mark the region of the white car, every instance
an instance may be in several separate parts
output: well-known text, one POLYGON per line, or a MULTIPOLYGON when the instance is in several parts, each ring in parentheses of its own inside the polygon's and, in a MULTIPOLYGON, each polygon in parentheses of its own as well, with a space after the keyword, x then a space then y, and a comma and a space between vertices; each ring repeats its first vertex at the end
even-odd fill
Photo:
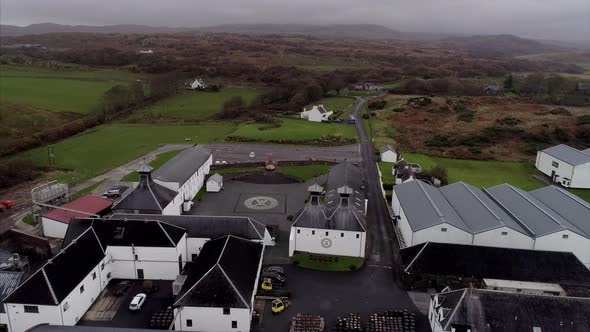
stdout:
POLYGON ((255 158, 255 153, 253 152, 252 151, 249 155, 250 158, 255 158))
POLYGON ((129 309, 134 311, 139 310, 141 309, 147 297, 146 294, 142 293, 136 295, 135 296, 132 300, 129 306, 129 309))

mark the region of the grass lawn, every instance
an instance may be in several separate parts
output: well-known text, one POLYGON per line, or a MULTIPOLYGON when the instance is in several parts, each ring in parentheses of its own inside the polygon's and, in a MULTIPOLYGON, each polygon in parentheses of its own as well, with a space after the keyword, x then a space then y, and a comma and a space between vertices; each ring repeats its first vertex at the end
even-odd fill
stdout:
POLYGON ((279 163, 279 172, 290 175, 298 178, 303 181, 307 181, 323 174, 327 174, 331 166, 332 165, 326 164, 298 165, 287 165, 281 166, 279 163))
POLYGON ((81 190, 77 192, 72 195, 69 196, 70 200, 73 200, 81 197, 89 193, 90 193, 104 183, 105 180, 102 180, 81 190))
POLYGON ((265 129, 269 125, 261 124, 248 124, 240 126, 231 136, 235 136, 253 140, 277 142, 282 140, 291 142, 316 140, 328 135, 357 140, 357 136, 354 126, 332 123, 320 123, 291 119, 280 119, 281 123, 281 127, 265 129))
POLYGON ((165 118, 172 118, 186 120, 202 120, 210 118, 222 111, 223 103, 232 97, 237 96, 241 96, 246 104, 250 103, 259 92, 254 89, 250 89, 234 87, 228 87, 219 92, 187 91, 159 102, 145 110, 139 111, 139 115, 143 112, 151 112, 165 118))
MULTIPOLYGON (((67 183, 78 183, 102 173, 156 149, 159 144, 172 143, 186 143, 185 138, 191 138, 190 143, 209 143, 223 141, 223 138, 235 129, 235 125, 229 124, 208 123, 197 125, 159 125, 117 124, 100 126, 54 144, 55 166, 74 171, 65 173, 57 178, 67 183)), ((22 153, 31 158, 37 165, 48 165, 48 147, 41 147, 22 153)))
POLYGON ((67 79, 41 78, 3 77, 0 80, 0 100, 25 105, 56 112, 63 112, 86 113, 92 110, 99 102, 104 92, 118 83, 109 81, 99 81, 67 79))
POLYGON ((394 184, 395 180, 395 178, 392 172, 393 163, 385 162, 381 162, 381 161, 377 163, 382 174, 382 179, 383 183, 385 183, 394 184))
MULTIPOLYGON (((172 151, 165 152, 156 156, 156 158, 151 162, 149 164, 153 169, 155 171, 168 161, 179 153, 184 150, 174 150, 172 151)), ((139 182, 139 174, 137 171, 133 171, 121 179, 121 181, 126 182, 139 182)))
POLYGON ((389 82, 385 83, 377 84, 380 86, 387 89, 392 89, 400 87, 401 82, 389 82))
POLYGON ((250 172, 259 170, 263 170, 265 168, 262 166, 232 166, 228 167, 225 167, 213 169, 209 172, 212 174, 218 173, 221 174, 233 174, 237 173, 250 172))
POLYGON ((310 254, 298 253, 293 256, 292 259, 295 264, 303 268, 326 271, 337 271, 346 272, 356 270, 362 266, 364 259, 359 257, 334 256, 330 256, 315 254, 310 254))
POLYGON ((43 77, 56 78, 69 78, 91 80, 98 80, 109 81, 113 80, 124 81, 132 81, 136 79, 141 78, 146 75, 139 75, 126 70, 102 68, 90 68, 74 65, 72 69, 57 70, 37 67, 27 66, 0 65, 0 76, 9 77, 32 77, 39 78, 43 77))
POLYGON ((340 110, 344 111, 348 108, 352 108, 354 101, 354 99, 346 97, 328 97, 322 99, 307 106, 307 108, 311 108, 314 105, 323 105, 329 111, 340 110))

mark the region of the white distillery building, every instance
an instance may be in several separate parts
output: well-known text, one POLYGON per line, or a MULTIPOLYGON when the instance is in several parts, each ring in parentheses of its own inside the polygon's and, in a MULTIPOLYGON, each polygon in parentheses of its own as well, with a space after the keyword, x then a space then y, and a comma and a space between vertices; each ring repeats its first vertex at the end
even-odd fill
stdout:
POLYGON ((436 242, 510 248, 572 252, 585 266, 590 268, 590 205, 576 196, 555 186, 551 186, 529 192, 504 184, 486 189, 480 189, 462 182, 458 182, 438 189, 421 181, 412 181, 394 187, 392 195, 392 211, 397 220, 397 227, 398 236, 403 247, 429 242, 436 242))
POLYGON ((359 257, 365 257, 366 237, 365 221, 366 207, 366 200, 364 195, 362 174, 360 168, 348 162, 344 162, 332 167, 328 176, 328 189, 323 203, 320 197, 324 190, 321 186, 315 184, 309 188, 311 195, 309 200, 297 214, 291 227, 289 242, 289 255, 292 256, 297 253, 311 253, 329 255, 359 257))
POLYGON ((386 144, 380 148, 380 155, 381 161, 391 163, 397 163, 399 156, 397 150, 390 145, 386 144))
POLYGON ((175 331, 203 331, 214 332, 239 331, 249 331, 253 313, 255 296, 261 269, 264 249, 263 245, 259 244, 233 236, 228 236, 210 241, 205 244, 197 260, 188 267, 187 278, 174 304, 175 314, 175 331))
POLYGON ((114 206, 113 210, 124 213, 178 215, 191 209, 192 200, 204 184, 205 176, 209 173, 212 162, 212 155, 210 151, 202 147, 196 145, 179 153, 163 165, 152 174, 152 168, 144 163, 138 170, 140 181, 131 193, 126 196, 114 206))
POLYGON ((333 113, 333 111, 328 111, 325 109, 323 105, 314 105, 311 109, 307 110, 305 107, 303 110, 304 111, 300 113, 301 119, 302 119, 314 122, 320 122, 329 120, 329 118, 333 113))
POLYGON ((561 144, 538 152, 535 165, 538 170, 550 177, 552 181, 565 187, 574 188, 581 188, 590 189, 590 149, 578 150, 569 146, 561 144))
MULTIPOLYGON (((5 314, 0 316, 10 332, 20 332, 39 324, 64 325, 75 326, 112 279, 151 280, 176 280, 182 271, 210 270, 211 254, 200 255, 208 248, 221 248, 220 243, 232 243, 231 249, 223 249, 223 258, 215 259, 226 270, 239 271, 242 275, 231 274, 232 278, 248 277, 252 279, 250 292, 255 292, 263 253, 265 235, 259 224, 252 223, 248 218, 221 220, 216 220, 220 226, 211 226, 212 219, 186 220, 181 221, 192 225, 191 234, 198 240, 191 243, 188 232, 179 226, 153 219, 143 219, 73 219, 64 240, 63 249, 17 288, 4 302, 5 314), (250 260, 246 261, 245 255, 253 250, 260 254, 255 263, 250 260), (208 240, 212 237, 224 233, 222 240, 208 240), (244 235, 252 239, 236 238, 232 233, 244 235)), ((206 297, 201 298, 201 304, 198 308, 184 311, 184 319, 192 319, 196 322, 210 313, 209 308, 218 304, 215 300, 227 296, 226 288, 212 288, 206 297)), ((241 304, 228 303, 222 307, 238 314, 245 307, 241 304)), ((243 319, 234 317, 231 321, 238 320, 242 331, 249 331, 243 319)), ((245 293, 248 289, 243 282, 235 281, 236 285, 245 293)), ((186 281, 192 281, 189 273, 186 281)), ((213 330, 208 331, 225 331, 229 329, 213 330)), ((187 288, 192 285, 185 282, 187 288)), ((177 309, 182 310, 181 304, 177 309)))
POLYGON ((110 212, 110 209, 113 203, 112 201, 92 194, 88 194, 77 199, 69 202, 60 207, 50 210, 42 216, 43 235, 47 237, 58 238, 64 239, 70 221, 74 218, 83 218, 95 216, 102 216, 110 212))
POLYGON ((196 90, 202 90, 207 88, 209 84, 200 78, 196 78, 196 79, 192 81, 189 85, 189 89, 196 90))

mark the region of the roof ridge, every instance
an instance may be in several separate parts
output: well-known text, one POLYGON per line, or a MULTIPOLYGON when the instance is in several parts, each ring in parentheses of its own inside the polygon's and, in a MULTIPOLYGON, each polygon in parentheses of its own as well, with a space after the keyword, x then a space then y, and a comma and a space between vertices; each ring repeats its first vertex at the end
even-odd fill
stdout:
POLYGON ((431 241, 427 242, 426 242, 416 255, 411 261, 408 265, 404 270, 404 272, 407 272, 408 270, 418 258, 422 253, 425 249, 426 247, 430 242, 431 241))
POLYGON ((241 293, 238 289, 234 284, 232 280, 229 277, 223 268, 221 264, 217 264, 217 265, 227 280, 233 288, 235 292, 239 295, 240 299, 242 300, 246 307, 246 308, 250 308, 250 305, 246 302, 241 293))
POLYGON ((45 264, 41 269, 42 274, 46 282, 51 295, 53 299, 55 304, 57 305, 61 302, 58 301, 52 286, 50 281, 45 270, 45 264))
POLYGON ((566 196, 567 196, 573 200, 580 205, 589 210, 590 210, 590 205, 588 202, 584 201, 577 196, 568 191, 562 189, 556 186, 553 186, 553 185, 549 187, 552 187, 556 189, 561 193, 566 196))
POLYGON ((441 220, 446 222, 445 218, 444 220, 444 215, 436 205, 430 195, 425 189, 423 186, 423 185, 422 181, 414 181, 416 182, 418 186, 424 194, 431 205, 435 210, 437 214, 441 220))
POLYGON ((176 243, 174 243, 174 242, 168 233, 161 224, 160 221, 156 220, 155 221, 171 243, 173 247, 176 247, 176 243))
POLYGON ((447 329, 451 321, 451 319, 455 314, 459 306, 462 302, 468 290, 469 289, 465 288, 457 304, 453 309, 451 313, 446 319, 447 321, 444 327, 444 329, 447 329))
POLYGON ((481 200, 478 195, 475 194, 472 189, 468 187, 465 183, 461 181, 461 184, 468 190, 470 194, 480 202, 488 212, 494 216, 496 220, 505 225, 505 224, 501 218, 493 211, 491 209, 486 203, 481 200))
MULTIPOLYGON (((525 195, 517 190, 511 185, 507 184, 508 187, 513 191, 523 198, 528 202, 538 209, 544 214, 552 220, 558 225, 562 227, 563 229, 567 229, 564 225, 552 216, 542 207, 538 204, 534 202, 529 198, 525 195)), ((548 207, 551 211, 556 212, 554 211, 548 207)))
POLYGON ((217 260, 216 264, 219 264, 226 248, 229 241, 231 235, 227 235, 225 241, 224 245, 221 250, 219 254, 219 256, 217 260))
POLYGON ((198 280, 179 298, 174 302, 174 306, 175 305, 180 301, 188 294, 213 270, 217 265, 218 264, 213 264, 210 269, 198 280))
POLYGON ((494 196, 494 195, 485 188, 482 188, 482 191, 489 197, 497 204, 508 214, 521 226, 527 231, 531 234, 528 235, 531 235, 536 238, 536 233, 524 222, 511 211, 502 203, 497 199, 494 196))
POLYGON ((164 210, 163 209, 154 193, 151 188, 149 178, 146 183, 147 185, 148 189, 152 195, 153 198, 156 203, 160 209, 160 210, 164 210))
POLYGON ((253 229, 254 229, 257 234, 258 234, 259 238, 263 240, 264 239, 264 235, 261 235, 258 231, 258 230, 253 224, 251 219, 249 218, 247 218, 248 222, 253 229))

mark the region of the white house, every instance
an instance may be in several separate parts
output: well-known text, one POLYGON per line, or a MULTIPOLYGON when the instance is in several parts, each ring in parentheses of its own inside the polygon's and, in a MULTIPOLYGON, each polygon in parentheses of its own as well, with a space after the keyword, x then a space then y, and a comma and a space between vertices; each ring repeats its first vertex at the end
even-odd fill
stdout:
POLYGON ((67 203, 60 207, 50 210, 42 216, 43 235, 47 237, 56 238, 64 238, 70 221, 74 218, 83 218, 93 216, 101 216, 110 211, 113 201, 91 194, 89 194, 67 203))
POLYGON ((380 153, 381 161, 391 163, 396 163, 398 160, 398 154, 397 150, 392 147, 391 145, 387 144, 380 148, 380 153))
POLYGON ((219 174, 217 173, 211 176, 210 176, 206 183, 206 186, 207 192, 220 192, 223 187, 223 177, 219 174))
POLYGON ((226 236, 221 238, 207 242, 195 262, 189 266, 186 280, 174 304, 175 316, 175 331, 206 331, 210 332, 243 331, 250 331, 254 302, 262 264, 264 245, 233 236, 226 236))
POLYGON ((192 200, 204 184, 205 177, 209 172, 212 161, 212 155, 210 151, 196 145, 179 153, 163 165, 152 174, 152 168, 144 163, 138 170, 140 181, 133 191, 114 206, 113 210, 125 213, 142 213, 172 215, 179 215, 191 208, 192 200))
POLYGON ((362 175, 359 168, 347 162, 333 166, 328 176, 328 189, 323 203, 320 198, 324 188, 316 184, 309 188, 311 195, 309 200, 297 214, 291 227, 289 241, 289 255, 292 256, 297 253, 312 253, 326 255, 365 257, 366 237, 365 221, 366 201, 364 195, 362 175))
POLYGON ((512 186, 505 184, 486 189, 481 189, 459 182, 438 189, 420 181, 411 181, 394 187, 392 195, 392 210, 397 221, 396 225, 402 247, 428 242, 436 242, 510 248, 572 252, 586 266, 590 268, 590 204, 570 193, 553 186, 547 187, 528 193, 512 186))
POLYGON ((193 82, 190 83, 189 88, 189 89, 196 90, 202 90, 207 88, 208 85, 209 84, 200 78, 196 78, 193 82))
POLYGON ((403 159, 398 162, 392 167, 392 174, 395 178, 395 184, 400 184, 416 180, 416 174, 421 172, 421 166, 417 164, 408 163, 403 159))
POLYGON ((307 110, 305 107, 303 110, 304 111, 300 113, 301 119, 302 119, 314 122, 320 122, 329 120, 329 118, 333 113, 333 111, 328 111, 325 109, 323 105, 314 105, 311 109, 307 110))
POLYGON ((154 51, 150 49, 146 49, 148 50, 141 50, 137 53, 142 54, 154 54, 154 51))
POLYGON ((566 330, 564 326, 573 331, 586 331, 590 325, 590 299, 549 295, 538 295, 491 290, 468 288, 453 291, 447 287, 440 293, 432 295, 429 307, 428 318, 432 332, 481 331, 530 331, 535 332, 566 330))
POLYGON ((552 181, 565 187, 574 188, 581 188, 590 189, 590 149, 580 150, 562 144, 538 152, 535 165, 538 170, 550 177, 552 181))

